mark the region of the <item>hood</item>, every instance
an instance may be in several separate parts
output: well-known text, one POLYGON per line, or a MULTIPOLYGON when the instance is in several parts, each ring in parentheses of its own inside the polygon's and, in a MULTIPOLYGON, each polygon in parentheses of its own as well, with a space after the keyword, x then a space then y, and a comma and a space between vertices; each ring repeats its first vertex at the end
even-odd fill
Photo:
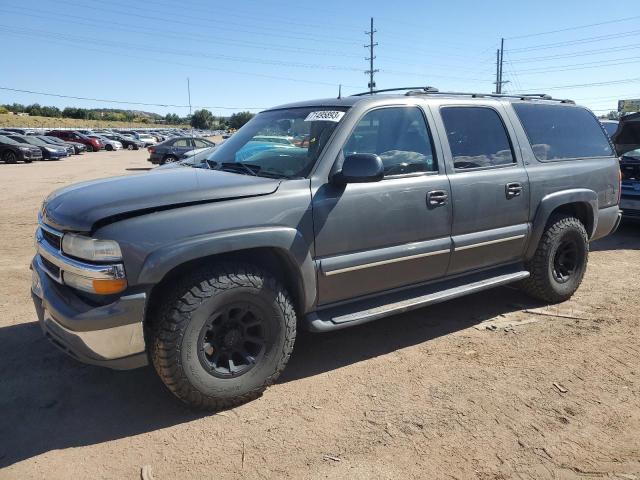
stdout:
POLYGON ((617 155, 620 156, 634 150, 640 149, 640 113, 636 113, 621 117, 616 131, 611 138, 616 150, 617 155))
POLYGON ((225 172, 188 168, 159 170, 143 174, 103 179, 76 184, 53 192, 45 201, 42 212, 43 220, 52 227, 65 231, 91 232, 97 222, 103 223, 115 218, 131 216, 193 204, 210 202, 270 194, 277 190, 281 180, 225 172))

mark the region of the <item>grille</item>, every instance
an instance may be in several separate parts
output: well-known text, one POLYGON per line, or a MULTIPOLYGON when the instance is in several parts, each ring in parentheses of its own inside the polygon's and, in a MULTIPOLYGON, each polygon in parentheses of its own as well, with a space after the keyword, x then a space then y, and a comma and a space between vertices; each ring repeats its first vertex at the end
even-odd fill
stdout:
POLYGON ((57 278, 61 277, 60 276, 60 271, 59 267, 58 267, 42 256, 40 256, 40 259, 44 267, 48 270, 50 274, 57 278))
POLYGON ((47 230, 41 229, 44 240, 59 251, 61 248, 61 237, 57 235, 53 234, 47 230))

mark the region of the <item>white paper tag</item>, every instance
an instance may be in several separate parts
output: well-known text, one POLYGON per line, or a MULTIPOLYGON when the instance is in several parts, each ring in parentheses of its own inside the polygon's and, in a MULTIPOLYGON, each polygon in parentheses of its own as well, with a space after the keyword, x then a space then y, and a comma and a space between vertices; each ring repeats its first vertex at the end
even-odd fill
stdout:
POLYGON ((322 121, 339 122, 342 117, 344 116, 345 112, 341 111, 313 111, 315 112, 310 112, 304 121, 306 122, 315 121, 322 121))

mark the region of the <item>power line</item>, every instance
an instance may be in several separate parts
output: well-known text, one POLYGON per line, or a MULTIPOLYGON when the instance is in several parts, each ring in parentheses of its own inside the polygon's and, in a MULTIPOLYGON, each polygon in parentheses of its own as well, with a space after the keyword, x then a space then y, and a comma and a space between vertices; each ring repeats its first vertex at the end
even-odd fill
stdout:
POLYGON ((596 42, 613 38, 619 38, 633 36, 640 34, 640 30, 634 30, 630 31, 612 34, 588 37, 569 41, 551 43, 534 46, 511 49, 510 52, 519 52, 539 50, 574 45, 596 42))
MULTIPOLYGON (((526 89, 532 91, 560 90, 565 89, 577 88, 590 87, 605 86, 619 84, 623 84, 640 82, 640 77, 634 77, 636 78, 622 79, 609 81, 578 84, 569 85, 541 87, 526 89)), ((527 93, 521 91, 517 93, 527 93)))
POLYGON ((520 70, 519 73, 525 75, 530 75, 534 74, 558 72, 597 68, 630 64, 636 64, 640 59, 640 57, 628 57, 623 58, 598 61, 564 65, 564 66, 556 68, 550 67, 542 67, 520 70))
POLYGON ((573 57, 588 56, 601 53, 612 53, 620 51, 639 49, 640 44, 632 44, 618 47, 616 47, 586 50, 561 54, 515 59, 511 60, 512 63, 535 63, 541 61, 547 61, 556 59, 573 58, 573 57))
POLYGON ((520 35, 516 36, 508 37, 509 40, 512 40, 532 37, 546 35, 587 28, 621 22, 632 20, 640 18, 640 16, 631 16, 633 17, 628 17, 595 23, 553 30, 529 34, 520 35))
MULTIPOLYGON (((61 98, 90 101, 105 103, 128 105, 146 106, 150 106, 170 108, 191 108, 189 104, 185 105, 154 103, 106 99, 86 97, 74 96, 53 93, 11 88, 0 86, 0 90, 31 94, 61 98)), ((262 110, 266 107, 241 107, 219 106, 194 106, 197 108, 217 109, 238 110, 262 110)))

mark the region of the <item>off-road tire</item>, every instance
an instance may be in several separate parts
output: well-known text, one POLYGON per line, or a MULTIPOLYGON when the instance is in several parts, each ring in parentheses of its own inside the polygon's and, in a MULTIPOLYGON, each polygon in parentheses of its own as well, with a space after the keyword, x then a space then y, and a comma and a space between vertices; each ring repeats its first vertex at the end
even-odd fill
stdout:
POLYGON ((522 281, 520 285, 523 291, 533 297, 548 303, 558 303, 568 300, 574 293, 580 285, 587 267, 589 248, 588 237, 584 225, 576 218, 569 215, 557 214, 550 218, 533 257, 525 266, 532 276, 522 281), (558 280, 554 264, 559 248, 568 242, 575 242, 576 252, 575 269, 563 283, 558 280))
POLYGON ((287 291, 278 281, 267 273, 251 265, 233 263, 204 268, 183 277, 173 285, 164 300, 152 314, 157 318, 152 319, 147 334, 150 358, 159 376, 172 393, 189 406, 200 409, 219 410, 233 407, 259 397, 262 392, 277 379, 289 360, 296 337, 296 313, 287 291), (247 372, 233 378, 219 378, 205 369, 202 362, 201 333, 216 311, 239 302, 253 302, 260 307, 264 307, 267 340, 262 354, 247 372))

